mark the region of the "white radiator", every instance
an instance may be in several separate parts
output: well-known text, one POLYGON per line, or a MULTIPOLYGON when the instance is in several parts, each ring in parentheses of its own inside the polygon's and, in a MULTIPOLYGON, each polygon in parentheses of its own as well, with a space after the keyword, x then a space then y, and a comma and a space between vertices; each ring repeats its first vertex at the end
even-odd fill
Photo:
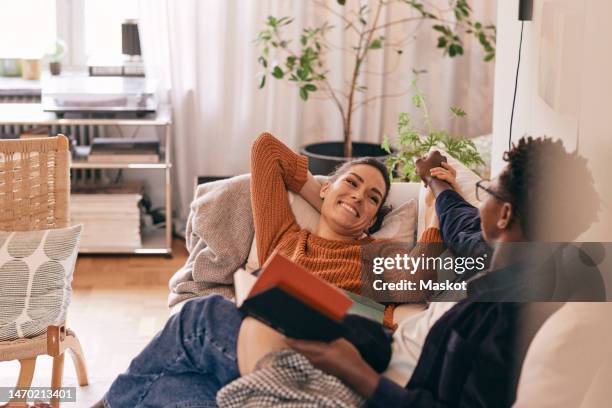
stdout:
MULTIPOLYGON (((90 145, 94 137, 106 137, 107 129, 103 126, 81 125, 73 125, 69 126, 59 125, 52 125, 49 130, 49 137, 60 133, 65 135, 72 139, 79 145, 90 145)), ((101 170, 80 170, 72 170, 71 176, 73 185, 77 185, 81 183, 89 183, 99 180, 101 176, 101 170)), ((0 125, 0 139, 19 137, 23 133, 38 126, 35 125, 0 125)))

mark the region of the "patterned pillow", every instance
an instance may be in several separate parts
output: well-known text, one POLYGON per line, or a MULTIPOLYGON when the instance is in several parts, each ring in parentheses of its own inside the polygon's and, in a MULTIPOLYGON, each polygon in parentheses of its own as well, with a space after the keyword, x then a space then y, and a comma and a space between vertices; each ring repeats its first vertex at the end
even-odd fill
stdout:
POLYGON ((0 341, 9 341, 21 338, 31 338, 44 333, 49 325, 57 324, 65 320, 67 308, 71 299, 71 283, 77 255, 82 225, 77 225, 68 228, 47 230, 15 232, 0 232, 0 341))

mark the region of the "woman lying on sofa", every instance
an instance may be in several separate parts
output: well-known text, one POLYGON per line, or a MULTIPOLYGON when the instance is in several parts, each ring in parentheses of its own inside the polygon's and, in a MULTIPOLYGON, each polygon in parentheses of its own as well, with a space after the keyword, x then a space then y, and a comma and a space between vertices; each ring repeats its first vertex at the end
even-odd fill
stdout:
MULTIPOLYGON (((375 241, 369 235, 378 229, 387 210, 384 205, 391 184, 386 168, 380 161, 369 158, 358 159, 341 166, 325 184, 319 184, 307 170, 307 158, 296 154, 270 134, 262 134, 253 144, 251 154, 251 196, 258 257, 262 265, 276 248, 292 260, 323 279, 343 289, 355 292, 360 291, 363 247, 375 241), (314 232, 299 228, 289 204, 288 190, 298 193, 322 214, 314 232)), ((284 338, 277 332, 251 318, 245 318, 232 302, 217 296, 190 300, 177 315, 171 317, 165 327, 132 362, 127 372, 117 378, 104 398, 107 407, 163 406, 177 404, 214 402, 218 389, 240 376, 251 372, 259 360, 271 351, 287 347, 284 338)), ((427 228, 415 250, 426 256, 437 256, 442 250, 438 228, 427 228)), ((369 350, 389 350, 389 336, 379 327, 375 337, 376 345, 369 350)), ((413 279, 431 279, 430 273, 435 271, 422 270, 413 275, 413 279)), ((385 325, 391 327, 393 307, 385 309, 385 325)), ((425 293, 415 291, 413 301, 423 301, 425 293)))

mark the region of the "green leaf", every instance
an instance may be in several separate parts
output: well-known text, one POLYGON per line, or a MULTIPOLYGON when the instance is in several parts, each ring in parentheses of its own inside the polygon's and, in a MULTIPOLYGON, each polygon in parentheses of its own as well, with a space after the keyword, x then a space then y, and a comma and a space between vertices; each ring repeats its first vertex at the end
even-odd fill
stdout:
POLYGON ((488 62, 494 59, 495 58, 495 54, 493 53, 494 54, 489 54, 485 56, 484 61, 487 62, 488 62))
POLYGON ((282 69, 278 66, 275 66, 272 72, 272 76, 277 79, 282 79, 284 75, 284 73, 282 69))
POLYGON ((455 44, 451 44, 448 49, 449 55, 450 57, 454 57, 454 56, 463 54, 463 50, 462 46, 456 43, 455 44))
POLYGON ((277 23, 277 19, 273 16, 268 16, 267 23, 270 27, 276 27, 277 23))
POLYGON ((488 41, 484 32, 480 32, 478 36, 479 40, 479 41, 482 45, 486 45, 488 42, 488 41))
POLYGON ((262 75, 261 80, 259 85, 259 89, 261 89, 265 86, 266 80, 266 76, 264 75, 262 75))
POLYGON ((381 144, 381 148, 385 151, 390 154, 391 152, 391 148, 389 142, 388 136, 384 134, 383 141, 381 144))
POLYGON ((378 49, 382 48, 382 45, 383 37, 380 37, 375 39, 370 43, 369 48, 370 49, 378 49))
POLYGON ((302 100, 307 101, 308 99, 308 91, 304 88, 306 87, 301 87, 299 93, 302 100))
POLYGON ((346 4, 346 0, 337 0, 337 3, 340 5, 344 6, 346 4))
POLYGON ((420 108, 423 106, 423 99, 421 95, 420 94, 416 94, 412 96, 412 101, 415 107, 420 108))
POLYGON ((286 17, 282 17, 282 18, 278 20, 277 24, 279 25, 277 26, 285 26, 290 24, 293 22, 293 18, 286 17))
POLYGON ((466 116, 466 112, 462 109, 459 107, 451 107, 450 109, 453 114, 458 117, 464 117, 466 116))
POLYGON ((288 56, 285 64, 290 71, 295 65, 296 61, 297 58, 294 56, 288 56))
POLYGON ((317 87, 313 84, 307 84, 303 87, 306 91, 311 92, 317 91, 317 87))
POLYGON ((432 28, 436 31, 440 32, 445 35, 450 35, 452 34, 451 30, 447 26, 441 25, 434 25, 432 28))
POLYGON ((258 62, 265 68, 267 68, 267 60, 262 56, 258 58, 258 62))
POLYGON ((415 172, 415 166, 412 161, 407 161, 409 162, 404 163, 403 168, 402 166, 401 172, 405 179, 411 179, 413 176, 415 172))

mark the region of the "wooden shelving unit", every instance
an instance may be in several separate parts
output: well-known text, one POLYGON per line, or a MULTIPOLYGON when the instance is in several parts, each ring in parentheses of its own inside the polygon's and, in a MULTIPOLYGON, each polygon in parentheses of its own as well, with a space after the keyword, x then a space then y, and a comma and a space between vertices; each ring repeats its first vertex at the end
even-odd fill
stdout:
POLYGON ((160 105, 156 113, 139 118, 57 118, 55 114, 42 111, 41 104, 1 103, 0 108, 0 125, 44 125, 48 126, 61 125, 69 126, 76 125, 111 126, 151 126, 164 128, 164 133, 162 145, 164 149, 159 163, 95 163, 83 161, 73 161, 70 168, 77 169, 144 169, 163 172, 164 176, 165 218, 165 227, 150 233, 142 233, 142 244, 141 248, 101 247, 90 248, 86 247, 80 247, 80 253, 106 253, 153 254, 172 256, 172 187, 171 172, 172 164, 170 160, 172 143, 171 132, 171 108, 167 105, 160 105))

